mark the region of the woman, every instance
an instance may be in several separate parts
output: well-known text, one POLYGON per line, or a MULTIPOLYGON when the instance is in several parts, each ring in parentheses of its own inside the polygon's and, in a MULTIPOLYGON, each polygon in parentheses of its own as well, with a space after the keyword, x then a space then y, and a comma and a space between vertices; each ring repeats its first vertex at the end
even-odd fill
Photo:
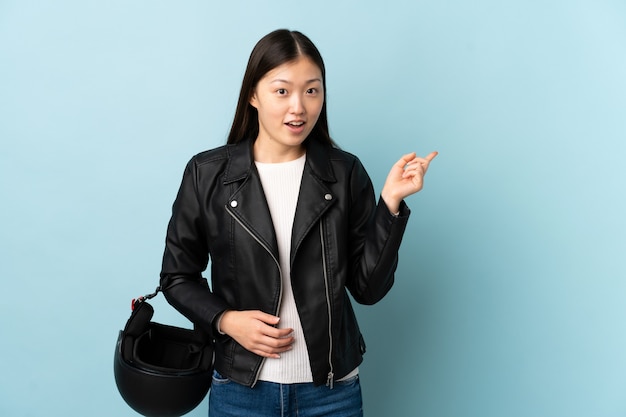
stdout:
POLYGON ((428 165, 436 155, 435 151, 423 159, 407 153, 392 167, 377 204, 371 181, 357 157, 336 148, 327 131, 325 68, 316 46, 302 33, 279 29, 263 37, 251 52, 227 145, 196 155, 187 165, 168 228, 161 280, 168 301, 215 340, 215 372, 209 402, 209 416, 362 416, 358 367, 366 349, 346 290, 360 303, 372 304, 380 300, 393 285, 398 250, 410 211, 402 199, 420 190, 428 165), (211 257, 211 290, 203 283, 202 275, 211 257))

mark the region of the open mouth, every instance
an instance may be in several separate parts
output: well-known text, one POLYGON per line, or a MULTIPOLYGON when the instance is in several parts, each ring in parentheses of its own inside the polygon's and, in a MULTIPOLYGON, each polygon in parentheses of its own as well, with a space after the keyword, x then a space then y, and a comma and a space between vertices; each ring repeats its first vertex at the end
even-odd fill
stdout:
POLYGON ((305 124, 305 122, 301 121, 293 121, 295 122, 291 122, 285 123, 289 126, 295 127, 299 127, 305 124))

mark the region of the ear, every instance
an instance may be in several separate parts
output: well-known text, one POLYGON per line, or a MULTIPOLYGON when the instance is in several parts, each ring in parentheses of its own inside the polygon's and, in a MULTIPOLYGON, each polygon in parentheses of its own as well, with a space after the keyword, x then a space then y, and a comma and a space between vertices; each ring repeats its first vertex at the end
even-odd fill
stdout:
POLYGON ((253 92, 249 100, 249 103, 254 107, 258 109, 258 101, 255 90, 253 92))

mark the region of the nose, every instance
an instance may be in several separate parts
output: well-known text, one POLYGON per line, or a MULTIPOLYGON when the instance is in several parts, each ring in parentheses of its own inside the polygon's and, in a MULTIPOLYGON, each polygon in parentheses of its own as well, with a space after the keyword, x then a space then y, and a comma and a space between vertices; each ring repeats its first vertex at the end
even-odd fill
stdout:
POLYGON ((291 114, 304 114, 305 110, 302 98, 299 95, 295 94, 291 97, 290 110, 291 114))

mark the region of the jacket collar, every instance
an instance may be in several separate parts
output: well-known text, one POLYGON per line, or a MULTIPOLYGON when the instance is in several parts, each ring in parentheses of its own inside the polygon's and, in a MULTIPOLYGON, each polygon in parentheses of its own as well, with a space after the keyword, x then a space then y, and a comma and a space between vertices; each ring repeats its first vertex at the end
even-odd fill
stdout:
MULTIPOLYGON (((254 162, 253 149, 254 140, 250 139, 240 141, 236 144, 227 146, 228 158, 228 164, 225 173, 223 182, 226 184, 242 180, 249 176, 254 162)), ((309 166, 312 174, 325 182, 337 182, 331 164, 329 152, 331 147, 311 138, 306 140, 306 162, 309 166)))

